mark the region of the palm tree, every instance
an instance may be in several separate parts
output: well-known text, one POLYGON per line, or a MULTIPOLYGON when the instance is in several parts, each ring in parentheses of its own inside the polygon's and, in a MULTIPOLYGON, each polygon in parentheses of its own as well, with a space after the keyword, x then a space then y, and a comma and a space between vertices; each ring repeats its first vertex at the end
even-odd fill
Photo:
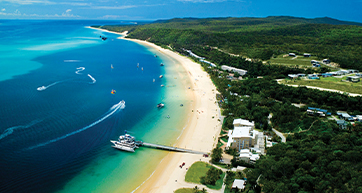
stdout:
POLYGON ((199 190, 197 186, 196 185, 193 189, 195 193, 198 193, 198 189, 199 190))
POLYGON ((206 189, 204 188, 202 188, 201 192, 203 193, 207 193, 206 189))

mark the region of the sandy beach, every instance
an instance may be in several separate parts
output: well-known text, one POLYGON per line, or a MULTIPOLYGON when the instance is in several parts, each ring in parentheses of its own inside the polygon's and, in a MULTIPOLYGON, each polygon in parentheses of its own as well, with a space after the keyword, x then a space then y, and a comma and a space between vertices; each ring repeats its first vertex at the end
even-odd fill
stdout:
MULTIPOLYGON (((190 89, 192 93, 191 96, 194 102, 190 113, 190 119, 187 124, 179 126, 181 127, 185 127, 185 129, 175 144, 178 147, 190 149, 207 153, 210 153, 213 148, 217 143, 217 138, 221 128, 221 123, 219 119, 220 114, 220 110, 216 102, 216 89, 207 73, 203 70, 201 66, 186 57, 167 49, 164 49, 150 42, 133 39, 125 38, 127 32, 116 33, 120 35, 126 40, 132 41, 147 47, 151 47, 166 57, 169 57, 176 61, 184 67, 193 86, 190 89)), ((184 187, 193 187, 197 184, 191 184, 184 182, 187 167, 188 169, 195 161, 209 161, 209 158, 205 158, 199 154, 180 153, 176 152, 169 152, 148 179, 139 186, 134 192, 154 192, 161 193, 166 192, 168 193, 184 187), (182 169, 178 166, 184 162, 186 164, 182 169)), ((122 192, 122 187, 120 187, 116 192, 122 192)))
MULTIPOLYGON (((188 58, 166 49, 164 49, 152 43, 140 40, 128 39, 143 45, 155 48, 161 53, 178 61, 189 73, 188 75, 193 85, 192 89, 194 94, 194 106, 191 112, 191 120, 179 139, 176 143, 176 146, 209 153, 217 142, 217 137, 220 132, 221 124, 218 120, 220 111, 218 106, 216 103, 216 88, 213 84, 207 73, 203 70, 201 66, 188 58)), ((172 192, 180 188, 185 187, 184 179, 186 172, 186 168, 190 167, 196 161, 209 161, 201 155, 197 155, 185 153, 180 153, 170 152, 158 166, 152 176, 134 192, 155 192, 159 193, 166 192, 172 192), (184 162, 187 164, 182 169, 178 166, 184 162)))

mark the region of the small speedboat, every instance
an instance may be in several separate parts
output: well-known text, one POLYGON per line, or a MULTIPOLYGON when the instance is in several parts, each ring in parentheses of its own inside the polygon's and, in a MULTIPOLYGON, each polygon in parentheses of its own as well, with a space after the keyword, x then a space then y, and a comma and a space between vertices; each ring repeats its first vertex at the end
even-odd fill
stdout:
POLYGON ((164 66, 163 62, 162 64, 161 62, 160 66, 164 66))
POLYGON ((163 78, 163 75, 160 75, 159 78, 163 78))
POLYGON ((163 103, 159 103, 158 105, 157 103, 157 108, 161 108, 165 106, 164 105, 163 103))
POLYGON ((44 86, 40 86, 42 87, 38 87, 37 90, 40 91, 45 90, 47 88, 44 86))

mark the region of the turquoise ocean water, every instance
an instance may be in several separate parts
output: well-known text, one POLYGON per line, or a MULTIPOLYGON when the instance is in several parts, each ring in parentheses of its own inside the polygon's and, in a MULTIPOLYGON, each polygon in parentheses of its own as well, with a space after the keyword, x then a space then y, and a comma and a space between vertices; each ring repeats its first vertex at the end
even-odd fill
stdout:
POLYGON ((192 102, 187 99, 187 87, 189 83, 183 68, 174 61, 151 49, 127 40, 117 39, 118 35, 87 28, 84 26, 122 23, 114 21, 42 21, 0 20, 0 179, 0 192, 131 192, 150 176, 157 165, 168 152, 144 148, 140 148, 134 153, 122 152, 112 148, 109 140, 118 138, 125 130, 139 139, 149 142, 172 145, 187 123, 187 111, 192 102), (166 107, 158 110, 155 105, 160 102, 166 103, 166 107), (121 100, 125 100, 125 107, 118 105, 121 100), (42 86, 46 88, 40 92, 36 89, 42 86), (108 37, 106 41, 101 40, 100 36, 108 37), (166 66, 159 66, 162 61, 166 66), (112 89, 117 92, 111 95, 112 89), (157 78, 162 74, 164 78, 157 78), (166 87, 159 87, 162 83, 166 87))

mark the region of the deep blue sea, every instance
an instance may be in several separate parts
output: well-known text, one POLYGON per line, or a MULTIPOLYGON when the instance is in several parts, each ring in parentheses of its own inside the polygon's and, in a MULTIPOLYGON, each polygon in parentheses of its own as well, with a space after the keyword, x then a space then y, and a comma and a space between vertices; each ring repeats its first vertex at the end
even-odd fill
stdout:
POLYGON ((131 41, 117 39, 118 35, 88 28, 84 26, 112 24, 124 24, 124 22, 110 21, 56 21, 0 20, 0 179, 0 192, 107 192, 111 189, 118 188, 124 183, 128 183, 125 192, 129 192, 145 180, 163 157, 165 152, 140 148, 136 153, 126 153, 111 148, 110 139, 117 139, 125 130, 139 138, 153 142, 167 142, 176 138, 183 129, 173 125, 182 121, 179 115, 185 113, 184 110, 173 112, 171 107, 178 108, 180 103, 189 103, 183 96, 183 85, 177 82, 177 76, 171 73, 161 80, 158 76, 166 73, 168 67, 161 67, 160 63, 173 63, 154 56, 157 53, 131 41), (168 102, 165 109, 160 110, 155 107, 160 102, 168 102), (125 101, 125 107, 118 104, 123 100, 125 101), (166 119, 165 115, 170 115, 172 120, 166 119), (104 42, 100 36, 108 37, 104 42), (43 90, 36 90, 44 85, 43 90), (166 125, 167 132, 162 131, 166 125), (163 83, 167 87, 159 87, 163 83), (147 162, 155 160, 152 164, 147 162))

